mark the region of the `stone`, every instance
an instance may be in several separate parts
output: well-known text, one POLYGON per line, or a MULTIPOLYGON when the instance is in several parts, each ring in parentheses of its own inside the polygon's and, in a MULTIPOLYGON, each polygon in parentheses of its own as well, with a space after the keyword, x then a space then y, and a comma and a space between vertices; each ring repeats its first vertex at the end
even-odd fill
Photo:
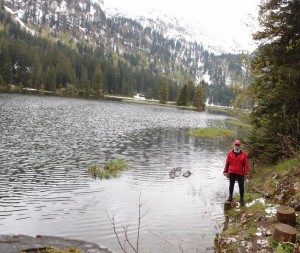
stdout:
POLYGON ((231 201, 226 201, 224 204, 224 210, 228 210, 234 207, 234 205, 233 201, 229 202, 231 201))
POLYGON ((22 251, 32 252, 35 249, 40 249, 53 247, 59 249, 75 248, 79 249, 83 253, 115 253, 107 248, 102 248, 96 244, 95 244, 80 240, 76 240, 64 237, 48 236, 39 235, 35 237, 24 235, 0 235, 0 245, 1 253, 16 253, 22 251))

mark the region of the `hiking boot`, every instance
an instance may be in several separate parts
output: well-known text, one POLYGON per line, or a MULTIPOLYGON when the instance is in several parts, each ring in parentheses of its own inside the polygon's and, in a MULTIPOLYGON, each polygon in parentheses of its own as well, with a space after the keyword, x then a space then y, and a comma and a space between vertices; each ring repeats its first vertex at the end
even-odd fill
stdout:
POLYGON ((231 197, 230 196, 227 200, 228 202, 232 202, 233 198, 231 197))
POLYGON ((245 205, 244 200, 240 200, 240 205, 243 206, 245 205))

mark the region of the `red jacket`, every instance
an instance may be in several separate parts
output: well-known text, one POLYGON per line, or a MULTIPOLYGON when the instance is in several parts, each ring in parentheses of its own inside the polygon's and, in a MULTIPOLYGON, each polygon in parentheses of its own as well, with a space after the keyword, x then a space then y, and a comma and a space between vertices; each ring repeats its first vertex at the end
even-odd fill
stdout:
POLYGON ((248 170, 249 170, 247 154, 243 151, 242 151, 239 153, 234 153, 231 149, 228 153, 224 169, 224 173, 230 173, 235 174, 248 175, 248 170))

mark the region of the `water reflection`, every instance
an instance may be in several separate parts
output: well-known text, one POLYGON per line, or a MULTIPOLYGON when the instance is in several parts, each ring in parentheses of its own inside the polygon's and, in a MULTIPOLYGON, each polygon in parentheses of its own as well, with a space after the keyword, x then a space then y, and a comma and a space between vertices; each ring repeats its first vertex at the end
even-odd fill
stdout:
POLYGON ((120 252, 119 248, 106 213, 113 215, 118 223, 130 224, 130 236, 135 237, 137 231, 138 213, 137 205, 140 194, 144 202, 143 210, 151 209, 142 221, 142 252, 175 252, 176 248, 155 236, 156 234, 174 241, 181 241, 185 252, 212 252, 214 235, 222 229, 218 226, 223 222, 222 202, 227 191, 227 181, 221 176, 225 155, 219 143, 192 138, 185 133, 189 127, 204 127, 225 119, 225 115, 218 115, 154 106, 129 104, 109 101, 94 101, 75 99, 0 94, 0 224, 2 233, 28 234, 34 236, 41 234, 66 236, 91 241, 120 252), (123 159, 130 164, 131 169, 125 172, 120 178, 101 181, 92 179, 87 172, 87 167, 92 164, 102 165, 113 159, 123 159), (189 178, 182 177, 169 179, 169 170, 179 166, 193 173, 189 178))

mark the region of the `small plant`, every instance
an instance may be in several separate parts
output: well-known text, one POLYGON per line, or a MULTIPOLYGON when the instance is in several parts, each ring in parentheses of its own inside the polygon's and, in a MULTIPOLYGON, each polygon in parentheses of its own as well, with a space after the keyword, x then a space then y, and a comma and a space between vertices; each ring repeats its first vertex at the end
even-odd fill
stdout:
POLYGON ((249 203, 255 200, 260 198, 262 196, 258 193, 254 192, 245 192, 244 197, 245 202, 248 203, 249 203))
POLYGON ((128 168, 128 164, 125 161, 121 160, 115 160, 110 162, 109 162, 103 167, 99 167, 96 165, 91 165, 88 169, 88 171, 94 178, 107 179, 115 177, 117 177, 124 169, 128 168))
POLYGON ((276 253, 292 253, 294 248, 294 244, 289 242, 281 242, 283 243, 279 243, 276 249, 276 253))
POLYGON ((230 236, 235 235, 237 235, 239 233, 239 229, 236 224, 230 224, 232 225, 228 227, 228 228, 223 234, 227 236, 230 235, 230 236))
POLYGON ((238 248, 240 247, 240 242, 233 242, 235 243, 231 243, 226 250, 227 253, 236 253, 238 248))
POLYGON ((247 227, 246 231, 245 229, 245 234, 244 239, 247 240, 253 236, 254 236, 257 231, 257 226, 255 222, 251 222, 247 227))

